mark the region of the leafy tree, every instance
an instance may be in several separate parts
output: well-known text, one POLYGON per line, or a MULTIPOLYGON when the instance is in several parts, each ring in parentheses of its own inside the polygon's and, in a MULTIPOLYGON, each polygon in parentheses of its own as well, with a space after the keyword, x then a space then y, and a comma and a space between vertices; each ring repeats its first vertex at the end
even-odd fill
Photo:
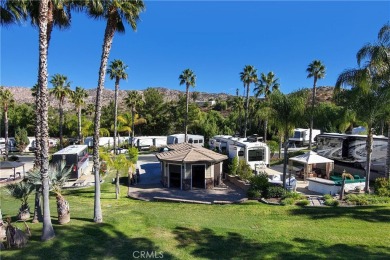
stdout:
POLYGON ((314 111, 316 95, 316 86, 318 79, 321 79, 325 77, 325 72, 326 68, 325 67, 320 60, 314 60, 313 62, 309 64, 307 69, 305 70, 308 74, 307 78, 312 78, 312 76, 314 81, 313 84, 313 92, 312 96, 311 115, 310 124, 309 139, 309 150, 313 149, 312 148, 312 135, 314 116, 314 111))
POLYGON ((109 75, 111 80, 115 78, 115 85, 114 106, 114 138, 113 147, 115 152, 117 149, 117 145, 116 141, 117 137, 117 124, 118 110, 118 106, 117 101, 118 103, 118 98, 119 84, 121 79, 127 79, 128 75, 125 71, 125 70, 129 67, 122 62, 124 61, 119 60, 115 60, 110 63, 108 70, 107 68, 107 72, 109 75))
POLYGON ((59 126, 60 134, 60 147, 62 150, 63 146, 63 132, 64 116, 63 107, 65 100, 65 98, 70 97, 71 97, 72 93, 71 89, 70 88, 70 82, 67 81, 67 77, 63 75, 58 74, 54 74, 50 82, 53 86, 54 87, 50 90, 50 94, 54 96, 59 102, 59 108, 60 122, 59 126))
POLYGON ((82 127, 82 123, 81 118, 82 120, 82 108, 85 104, 85 100, 88 96, 88 95, 87 91, 83 88, 78 86, 76 86, 75 90, 72 94, 71 96, 73 104, 74 104, 77 111, 78 121, 78 137, 80 142, 83 143, 82 127))
POLYGON ((186 84, 186 105, 185 124, 185 142, 188 142, 187 136, 188 120, 188 114, 189 94, 189 87, 195 87, 196 81, 196 76, 193 71, 189 69, 185 69, 179 77, 180 83, 180 85, 186 84))
POLYGON ((257 72, 257 70, 251 65, 246 65, 243 70, 240 74, 240 79, 243 83, 244 84, 244 88, 246 88, 246 100, 245 113, 244 132, 244 137, 246 137, 247 131, 248 120, 249 108, 249 100, 250 84, 254 83, 258 81, 257 72))
POLYGON ((124 33, 125 31, 125 23, 129 23, 134 31, 136 30, 139 14, 145 9, 144 2, 140 0, 132 1, 121 1, 113 0, 111 1, 89 1, 87 7, 87 11, 90 16, 96 19, 100 19, 102 18, 106 20, 106 26, 104 36, 102 52, 100 64, 98 83, 97 85, 95 110, 94 129, 93 165, 95 170, 95 191, 94 214, 94 222, 101 223, 103 219, 100 200, 99 157, 99 134, 101 111, 101 101, 102 91, 104 87, 104 82, 106 74, 106 68, 115 32, 124 33))
MULTIPOLYGON (((266 103, 268 101, 268 97, 274 90, 278 90, 280 85, 278 81, 278 78, 276 78, 274 73, 273 72, 269 72, 266 76, 264 73, 261 73, 261 76, 259 80, 255 84, 256 87, 254 88, 255 94, 255 96, 258 97, 262 95, 264 95, 265 101, 266 103)), ((264 137, 263 141, 266 142, 267 138, 268 120, 267 115, 264 121, 264 137)))
POLYGON ((30 142, 27 135, 27 131, 25 129, 18 127, 16 130, 15 134, 15 138, 19 152, 23 152, 27 146, 30 142))
POLYGON ((9 147, 8 145, 9 141, 8 136, 8 127, 9 123, 8 118, 8 114, 9 108, 13 107, 15 102, 13 95, 7 88, 6 90, 3 86, 1 87, 0 88, 0 105, 2 110, 4 114, 5 135, 5 158, 8 159, 8 151, 9 147))

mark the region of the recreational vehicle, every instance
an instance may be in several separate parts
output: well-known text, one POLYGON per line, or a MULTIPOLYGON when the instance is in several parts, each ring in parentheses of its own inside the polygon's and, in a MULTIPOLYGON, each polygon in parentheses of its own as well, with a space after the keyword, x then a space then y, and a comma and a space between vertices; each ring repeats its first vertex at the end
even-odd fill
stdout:
POLYGON ((211 149, 216 150, 221 153, 227 154, 230 160, 234 158, 234 157, 238 156, 239 160, 243 160, 250 166, 253 171, 259 171, 261 168, 268 167, 270 162, 270 150, 266 143, 261 142, 262 138, 255 135, 245 138, 231 137, 233 136, 218 135, 210 139, 209 144, 211 149))
MULTIPOLYGON (((366 163, 366 143, 367 135, 356 135, 332 133, 325 133, 317 136, 317 153, 320 155, 339 162, 348 164, 353 167, 358 168, 364 168, 366 163)), ((386 164, 387 152, 388 138, 381 136, 373 136, 373 148, 371 160, 371 170, 384 173, 386 164)))
POLYGON ((88 150, 88 145, 73 145, 65 148, 53 154, 52 159, 52 164, 60 163, 64 160, 66 167, 71 167, 70 179, 77 179, 83 174, 84 174, 89 163, 88 150))
MULTIPOLYGON (((99 137, 99 146, 112 147, 114 142, 114 137, 99 137)), ((84 145, 86 145, 91 148, 92 146, 93 148, 93 137, 91 136, 85 138, 84 145)), ((126 141, 127 138, 118 136, 117 139, 117 143, 118 145, 126 141)))
MULTIPOLYGON (((154 146, 158 148, 163 146, 167 145, 167 137, 165 136, 141 136, 139 137, 134 137, 134 139, 132 141, 133 147, 139 148, 137 149, 140 150, 146 150, 150 149, 151 146, 154 146)), ((129 139, 129 143, 131 140, 132 139, 129 139)))
MULTIPOLYGON (((14 152, 18 151, 16 144, 16 142, 15 138, 11 137, 9 137, 8 140, 8 152, 14 152)), ((5 138, 0 138, 0 150, 1 154, 4 154, 5 152, 5 138)))
MULTIPOLYGON (((309 144, 310 136, 310 129, 296 128, 298 129, 294 129, 294 133, 293 137, 289 138, 289 145, 292 146, 304 146, 309 144)), ((312 129, 312 138, 311 143, 315 142, 315 137, 321 133, 321 131, 317 129, 312 129)))
MULTIPOLYGON (((195 145, 204 146, 204 136, 200 135, 187 134, 188 143, 195 145)), ((172 134, 174 135, 169 135, 167 138, 167 144, 173 144, 184 143, 185 141, 185 134, 172 134)))

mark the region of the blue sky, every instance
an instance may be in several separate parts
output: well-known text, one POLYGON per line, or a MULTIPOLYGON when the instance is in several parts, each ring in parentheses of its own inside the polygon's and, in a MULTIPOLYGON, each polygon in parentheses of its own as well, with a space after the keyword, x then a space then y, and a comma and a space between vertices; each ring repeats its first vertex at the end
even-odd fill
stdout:
MULTIPOLYGON (((120 82, 120 88, 126 90, 141 90, 150 87, 165 87, 173 89, 184 90, 184 86, 180 86, 178 78, 182 71, 187 68, 193 69, 197 77, 195 91, 235 94, 237 87, 243 94, 243 85, 239 78, 239 74, 245 65, 254 65, 259 73, 273 71, 279 79, 282 92, 287 93, 298 89, 312 86, 312 79, 307 79, 306 69, 308 64, 317 59, 321 60, 326 67, 326 77, 318 82, 318 86, 333 86, 338 76, 344 69, 356 67, 356 53, 364 44, 376 41, 378 31, 390 18, 390 2, 352 1, 341 2, 335 1, 322 2, 316 1, 277 1, 273 2, 257 1, 240 2, 236 1, 146 1, 146 11, 142 14, 136 33, 128 26, 125 34, 115 34, 110 59, 122 59, 128 66, 128 80, 120 82)), ((105 22, 90 19, 84 14, 75 13, 72 17, 72 26, 66 30, 54 30, 49 50, 48 70, 50 75, 58 73, 67 75, 73 89, 78 85, 88 89, 95 88, 97 84, 105 22)), ((1 28, 1 85, 30 87, 35 84, 37 77, 38 53, 38 30, 27 23, 20 26, 16 25, 1 28)), ((105 87, 113 90, 114 82, 107 77, 105 87)))

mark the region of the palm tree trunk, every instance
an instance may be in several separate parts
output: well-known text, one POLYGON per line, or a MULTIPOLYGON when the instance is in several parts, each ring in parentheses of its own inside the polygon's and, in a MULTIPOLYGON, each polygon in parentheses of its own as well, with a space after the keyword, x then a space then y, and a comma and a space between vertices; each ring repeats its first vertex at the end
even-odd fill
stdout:
POLYGON ((267 140, 267 136, 268 124, 268 119, 265 119, 264 124, 264 137, 263 141, 265 144, 267 140))
MULTIPOLYGON (((132 106, 132 117, 131 121, 132 119, 131 125, 132 123, 131 134, 132 135, 131 142, 131 147, 133 147, 134 135, 135 137, 134 128, 134 120, 135 112, 135 108, 136 107, 132 106)), ((129 134, 130 136, 130 133, 129 134)))
POLYGON ((8 117, 8 109, 6 106, 4 109, 4 116, 5 132, 5 159, 8 160, 9 148, 9 143, 8 130, 9 126, 8 117))
POLYGON ((42 162, 41 175, 43 192, 43 226, 41 239, 45 241, 55 237, 54 230, 51 221, 50 213, 49 196, 48 163, 48 102, 47 104, 48 96, 48 92, 47 88, 48 84, 47 61, 47 52, 48 48, 47 41, 47 24, 48 0, 41 0, 39 7, 39 67, 38 84, 40 88, 40 97, 42 106, 41 111, 42 118, 41 123, 41 146, 42 150, 41 157, 42 162))
POLYGON ((184 140, 186 144, 188 141, 187 137, 188 123, 188 110, 189 104, 188 106, 189 96, 188 98, 189 92, 189 84, 186 84, 186 107, 185 124, 185 140, 184 140))
POLYGON ((60 122, 59 126, 60 136, 60 149, 64 148, 63 147, 63 123, 64 119, 63 114, 63 98, 60 99, 59 108, 60 122))
POLYGON ((385 175, 388 180, 390 180, 390 121, 388 124, 388 136, 387 151, 387 155, 386 166, 385 175))
POLYGON ((287 148, 288 140, 288 132, 287 127, 286 125, 285 140, 284 151, 284 155, 283 172, 283 188, 286 188, 286 180, 287 172, 288 156, 288 146, 287 148))
POLYGON ((94 209, 94 222, 99 223, 103 222, 103 218, 102 214, 100 196, 100 177, 99 172, 100 168, 99 161, 99 131, 100 127, 101 107, 102 103, 101 99, 102 91, 104 87, 104 82, 106 73, 106 69, 109 55, 112 44, 113 39, 115 32, 115 23, 112 19, 108 19, 105 31, 104 40, 102 51, 99 73, 98 85, 96 93, 96 97, 94 125, 93 155, 93 163, 95 178, 95 186, 94 209))
POLYGON ((244 132, 244 138, 246 138, 247 134, 247 128, 248 120, 249 104, 249 87, 250 87, 248 83, 247 85, 246 96, 246 100, 245 115, 244 132))
POLYGON ((117 122, 118 106, 117 102, 118 98, 119 80, 119 77, 116 77, 115 87, 114 102, 114 143, 113 141, 114 154, 116 154, 117 150, 117 122))
POLYGON ((85 141, 81 139, 83 139, 82 134, 82 129, 81 114, 81 107, 82 106, 78 107, 78 135, 79 141, 82 145, 84 142, 85 141))
POLYGON ((37 168, 41 168, 42 163, 41 162, 40 156, 41 152, 41 107, 40 90, 41 87, 38 84, 35 95, 36 109, 36 117, 35 136, 35 156, 34 167, 37 168))
POLYGON ((69 204, 62 195, 57 195, 56 198, 57 206, 58 220, 59 224, 66 224, 66 223, 70 222, 70 211, 69 204))
POLYGON ((366 174, 365 187, 365 191, 366 193, 370 193, 369 182, 370 177, 371 161, 372 152, 373 146, 372 148, 373 142, 373 130, 371 124, 369 124, 368 128, 368 132, 366 144, 366 150, 367 154, 366 159, 366 174))
POLYGON ((41 199, 42 192, 41 187, 42 186, 38 185, 36 187, 35 197, 34 214, 33 218, 32 223, 35 223, 42 222, 42 216, 41 199))
POLYGON ((314 115, 314 111, 316 95, 316 85, 317 79, 318 78, 314 77, 313 91, 312 98, 311 115, 310 123, 309 138, 309 150, 313 149, 312 148, 312 133, 313 127, 314 115))
POLYGON ((117 169, 116 174, 116 199, 119 199, 119 194, 120 190, 119 183, 119 172, 117 169))

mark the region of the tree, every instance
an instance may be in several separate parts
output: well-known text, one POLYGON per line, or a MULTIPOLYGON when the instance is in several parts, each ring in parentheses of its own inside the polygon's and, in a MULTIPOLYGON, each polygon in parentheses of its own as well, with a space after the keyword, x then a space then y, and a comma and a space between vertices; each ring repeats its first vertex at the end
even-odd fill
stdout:
POLYGON ((20 199, 22 203, 20 209, 19 208, 18 219, 21 220, 27 220, 30 216, 30 208, 28 204, 28 200, 29 196, 34 189, 34 186, 29 183, 25 181, 20 181, 22 182, 8 184, 6 187, 9 194, 13 197, 17 199, 20 199))
POLYGON ((246 137, 247 133, 248 118, 249 110, 249 100, 250 84, 254 83, 258 81, 257 73, 257 69, 256 69, 251 65, 246 65, 243 70, 240 74, 240 79, 243 83, 244 85, 244 90, 246 87, 246 99, 245 112, 244 131, 244 137, 246 137))
POLYGON ((339 199, 342 200, 344 199, 345 188, 346 178, 348 178, 352 180, 354 179, 353 175, 349 173, 346 172, 344 168, 344 170, 342 174, 342 185, 340 194, 339 199))
POLYGON ((25 129, 18 127, 15 132, 15 139, 18 149, 22 154, 24 150, 25 150, 30 141, 29 141, 28 137, 27 132, 25 129))
POLYGON ((6 90, 3 86, 1 87, 0 88, 0 104, 1 108, 3 111, 4 115, 5 135, 5 157, 8 161, 8 152, 9 146, 8 131, 9 123, 8 118, 8 114, 9 108, 13 107, 15 102, 13 95, 7 88, 6 90))
POLYGON ((88 96, 88 94, 86 90, 81 87, 77 86, 76 87, 74 92, 73 90, 71 97, 72 101, 75 106, 77 112, 78 120, 78 137, 80 142, 83 143, 82 126, 81 116, 82 114, 82 108, 85 104, 85 98, 89 97, 88 96))
POLYGON ((180 83, 180 85, 186 84, 186 106, 185 125, 185 142, 187 142, 188 120, 188 114, 189 94, 189 87, 195 87, 196 81, 196 76, 193 71, 189 69, 185 69, 179 77, 180 83))
POLYGON ((313 62, 309 64, 307 69, 305 70, 308 74, 307 78, 312 78, 312 76, 314 81, 313 84, 312 102, 311 111, 310 128, 309 135, 309 150, 313 149, 312 148, 312 135, 314 116, 314 111, 316 95, 316 86, 318 79, 321 79, 325 77, 325 72, 326 68, 325 67, 321 62, 320 60, 314 60, 313 62))
POLYGON ((60 147, 62 150, 63 146, 63 128, 64 120, 63 107, 65 100, 66 97, 71 97, 72 93, 71 89, 70 88, 70 82, 67 81, 67 77, 63 75, 58 74, 55 74, 50 81, 54 88, 50 89, 50 94, 54 96, 59 102, 59 112, 60 120, 59 124, 60 136, 60 147))
MULTIPOLYGON (((118 129, 119 132, 127 132, 129 136, 129 142, 130 140, 130 134, 134 132, 134 129, 131 127, 135 127, 133 126, 138 125, 146 123, 146 121, 144 118, 140 118, 138 114, 136 114, 132 115, 128 113, 124 113, 124 114, 118 116, 118 120, 119 124, 118 129)), ((133 145, 132 140, 134 140, 134 137, 132 137, 130 144, 133 145)))
POLYGON ((124 22, 128 22, 135 31, 139 17, 139 14, 145 9, 144 4, 142 0, 128 1, 121 1, 113 0, 111 1, 89 1, 87 7, 88 14, 93 18, 98 19, 102 18, 106 20, 106 26, 105 30, 101 57, 96 95, 94 127, 93 165, 95 173, 95 191, 94 214, 94 222, 101 223, 103 219, 101 208, 100 197, 99 158, 99 134, 101 110, 101 98, 106 72, 107 63, 115 32, 124 33, 125 31, 125 27, 124 22))
POLYGON ((12 1, 1 1, 0 4, 0 24, 3 26, 17 23, 21 21, 26 20, 26 6, 25 1, 20 1, 14 0, 12 1))
MULTIPOLYGON (((268 101, 268 97, 274 90, 278 90, 280 85, 279 86, 278 78, 276 78, 274 73, 273 72, 269 72, 266 76, 264 73, 261 73, 261 76, 259 80, 255 83, 255 87, 254 89, 255 95, 257 98, 262 95, 264 95, 265 101, 266 102, 268 101)), ((267 140, 268 120, 267 116, 264 121, 264 137, 263 141, 266 142, 267 140)))
POLYGON ((274 91, 270 96, 270 104, 272 111, 273 119, 274 123, 283 134, 284 136, 284 153, 283 176, 283 188, 286 184, 286 176, 288 160, 288 155, 287 151, 288 147, 288 139, 291 133, 294 129, 300 117, 304 114, 305 106, 306 95, 303 91, 299 91, 286 95, 278 91, 274 91))
POLYGON ((199 97, 200 93, 198 91, 194 91, 193 93, 192 91, 191 97, 194 103, 195 102, 196 102, 199 97))
MULTIPOLYGON (((144 102, 141 95, 136 91, 131 91, 127 93, 129 94, 128 95, 125 99, 125 102, 127 106, 131 109, 131 137, 130 144, 132 147, 134 138, 135 132, 134 128, 135 126, 135 114, 137 111, 137 109, 138 107, 143 105, 145 103, 144 102)), ((130 138, 130 130, 129 132, 129 140, 130 138)))
POLYGON ((107 70, 107 72, 109 75, 111 80, 115 78, 115 86, 114 105, 115 109, 114 110, 114 140, 113 147, 115 152, 117 149, 117 145, 116 141, 117 137, 117 126, 118 108, 117 99, 118 101, 118 96, 119 84, 121 79, 127 79, 128 75, 125 71, 125 70, 129 67, 122 62, 124 61, 119 60, 116 60, 112 61, 107 70))

